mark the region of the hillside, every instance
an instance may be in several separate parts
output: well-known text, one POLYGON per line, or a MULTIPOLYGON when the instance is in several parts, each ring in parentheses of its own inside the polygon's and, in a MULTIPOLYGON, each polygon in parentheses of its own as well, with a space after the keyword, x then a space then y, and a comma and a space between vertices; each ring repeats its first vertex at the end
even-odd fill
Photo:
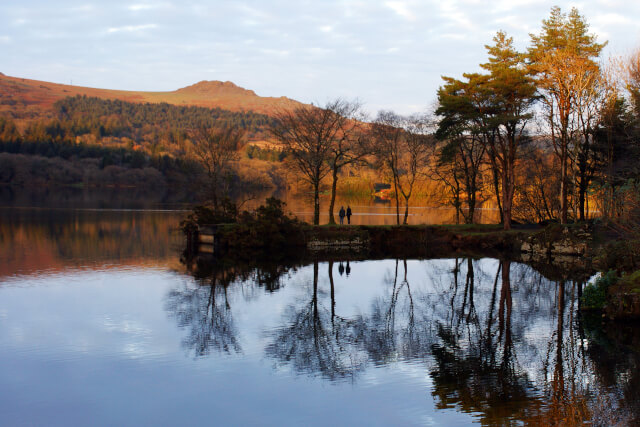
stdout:
POLYGON ((271 116, 276 110, 292 108, 301 104, 285 97, 260 97, 255 92, 240 87, 231 82, 204 81, 170 92, 147 92, 89 88, 7 76, 0 72, 0 115, 20 121, 53 117, 55 102, 65 98, 81 95, 109 100, 121 100, 134 103, 166 103, 181 106, 195 106, 211 108, 219 108, 236 112, 250 111, 271 116))
POLYGON ((257 96, 253 91, 241 88, 230 82, 202 82, 171 92, 140 92, 97 89, 43 82, 0 75, 0 183, 21 186, 72 185, 95 186, 140 186, 149 188, 190 181, 198 169, 191 156, 190 130, 199 126, 216 127, 233 127, 244 130, 247 147, 243 147, 237 167, 242 185, 273 186, 275 174, 271 171, 282 158, 282 154, 268 148, 268 129, 275 111, 303 104, 284 98, 269 98, 257 96))

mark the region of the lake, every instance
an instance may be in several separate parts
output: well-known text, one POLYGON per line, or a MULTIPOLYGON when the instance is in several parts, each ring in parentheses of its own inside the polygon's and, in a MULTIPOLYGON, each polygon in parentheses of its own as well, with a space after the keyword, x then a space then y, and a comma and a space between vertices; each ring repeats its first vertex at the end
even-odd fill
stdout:
POLYGON ((492 258, 398 259, 365 259, 348 256, 314 259, 312 255, 277 264, 220 265, 208 258, 185 259, 178 225, 185 205, 165 199, 148 200, 138 197, 76 195, 44 198, 11 195, 0 207, 0 425, 257 425, 461 425, 578 424, 587 419, 601 425, 631 425, 640 421, 640 337, 635 326, 603 324, 599 317, 581 315, 579 296, 588 278, 554 276, 525 264, 492 258))

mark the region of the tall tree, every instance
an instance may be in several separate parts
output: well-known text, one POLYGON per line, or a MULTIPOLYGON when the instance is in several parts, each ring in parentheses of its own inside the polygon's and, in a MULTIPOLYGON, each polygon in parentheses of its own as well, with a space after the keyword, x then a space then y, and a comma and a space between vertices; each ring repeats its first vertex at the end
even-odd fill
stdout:
POLYGON ((421 176, 424 177, 424 168, 429 166, 435 144, 435 138, 430 134, 431 126, 431 122, 427 116, 415 114, 408 117, 404 123, 405 153, 402 157, 404 167, 402 172, 398 178, 400 184, 399 188, 405 200, 405 208, 403 224, 408 224, 409 205, 409 201, 413 194, 417 182, 421 176))
POLYGON ((435 114, 440 117, 436 133, 436 138, 444 142, 439 154, 439 165, 456 165, 452 168, 452 173, 456 175, 454 181, 466 198, 466 210, 458 210, 463 213, 465 223, 474 223, 478 197, 481 193, 483 185, 483 167, 488 144, 486 139, 489 134, 485 121, 485 112, 478 107, 484 105, 489 101, 489 94, 487 90, 488 77, 478 74, 464 74, 466 81, 459 80, 449 77, 442 77, 446 84, 438 89, 438 107, 435 114))
POLYGON ((380 111, 372 126, 372 132, 376 144, 374 152, 381 165, 390 172, 393 182, 396 201, 396 222, 400 225, 400 196, 404 198, 405 209, 402 223, 407 225, 410 200, 413 194, 419 177, 423 172, 432 151, 433 139, 428 133, 429 123, 426 117, 419 115, 413 115, 409 117, 404 117, 390 111, 380 111))
POLYGON ((494 46, 485 46, 489 54, 489 62, 480 66, 490 73, 486 85, 491 95, 486 103, 477 103, 477 107, 484 123, 483 130, 490 150, 491 162, 501 181, 502 197, 502 218, 505 231, 511 229, 513 200, 516 184, 516 176, 515 169, 522 147, 528 140, 525 134, 526 123, 532 118, 530 109, 535 100, 536 88, 524 65, 525 55, 517 52, 513 45, 513 39, 500 30, 494 38, 494 46))
POLYGON ((220 188, 225 174, 228 173, 231 162, 238 158, 238 150, 244 138, 244 131, 234 127, 218 128, 212 128, 201 125, 190 133, 192 145, 193 155, 206 171, 208 180, 207 184, 209 193, 211 197, 214 209, 217 211, 220 205, 220 188))
POLYGON ((288 158, 292 165, 312 187, 314 211, 313 224, 319 225, 320 208, 319 195, 321 182, 332 170, 328 161, 332 149, 342 136, 342 128, 345 118, 331 109, 331 102, 324 109, 309 105, 300 106, 292 110, 284 110, 277 113, 275 120, 270 129, 272 135, 282 146, 284 151, 288 152, 288 158))
POLYGON ((560 161, 561 171, 561 223, 568 223, 568 193, 570 166, 570 153, 572 141, 572 133, 576 124, 575 116, 578 103, 577 99, 580 95, 580 88, 584 83, 584 77, 589 74, 599 72, 599 67, 596 61, 606 43, 598 43, 595 35, 588 33, 588 25, 584 17, 574 7, 567 16, 557 6, 552 8, 550 17, 544 21, 540 35, 531 34, 531 46, 528 53, 532 73, 536 76, 536 81, 545 109, 545 114, 551 133, 551 139, 554 150, 560 161), (578 70, 591 70, 586 74, 578 70))
POLYGON ((587 62, 583 62, 576 70, 576 95, 575 130, 572 134, 573 148, 570 152, 572 161, 574 165, 575 180, 578 193, 578 218, 581 222, 587 219, 588 201, 588 190, 603 159, 594 139, 597 127, 611 97, 615 99, 615 92, 611 88, 600 71, 587 62))
POLYGON ((372 127, 372 134, 375 141, 375 152, 376 158, 382 168, 387 170, 391 175, 394 188, 394 194, 396 202, 396 223, 400 225, 398 176, 400 171, 399 160, 401 154, 402 138, 402 129, 401 124, 402 120, 401 116, 391 111, 380 111, 372 127))
POLYGON ((345 166, 362 162, 364 157, 370 153, 371 149, 363 127, 363 121, 364 117, 361 111, 361 106, 357 101, 349 102, 341 99, 337 99, 327 103, 324 108, 334 113, 336 117, 335 125, 338 129, 331 141, 327 159, 331 169, 332 182, 331 193, 331 198, 329 208, 329 224, 335 224, 334 212, 337 189, 337 185, 340 171, 345 166))
POLYGON ((640 156, 640 146, 637 142, 634 126, 632 109, 623 97, 616 97, 609 100, 602 111, 598 125, 594 133, 594 145, 603 158, 598 170, 596 179, 601 189, 601 210, 604 217, 615 218, 621 214, 625 205, 625 195, 621 189, 626 187, 628 181, 640 175, 640 166, 637 161, 640 156))
POLYGON ((640 48, 637 48, 626 60, 624 66, 624 79, 625 89, 628 91, 630 99, 636 118, 636 119, 640 119, 640 48))

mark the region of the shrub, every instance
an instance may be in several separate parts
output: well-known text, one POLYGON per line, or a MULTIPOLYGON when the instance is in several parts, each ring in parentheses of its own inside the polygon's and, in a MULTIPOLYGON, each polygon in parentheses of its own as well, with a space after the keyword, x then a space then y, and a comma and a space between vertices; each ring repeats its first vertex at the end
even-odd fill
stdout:
POLYGON ((611 270, 606 273, 602 274, 596 279, 594 283, 589 283, 585 288, 581 299, 583 309, 603 309, 607 300, 607 292, 610 286, 614 285, 618 280, 617 273, 613 270, 611 270))

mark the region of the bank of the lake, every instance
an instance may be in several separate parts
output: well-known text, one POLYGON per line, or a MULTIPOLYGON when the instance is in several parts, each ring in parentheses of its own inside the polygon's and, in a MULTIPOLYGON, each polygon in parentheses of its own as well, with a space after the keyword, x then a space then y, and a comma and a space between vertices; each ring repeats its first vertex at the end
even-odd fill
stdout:
POLYGON ((635 278, 640 276, 636 270, 640 267, 640 253, 636 244, 610 232, 607 227, 590 223, 566 225, 553 224, 543 227, 535 225, 517 225, 511 230, 503 230, 500 225, 407 225, 385 226, 363 225, 330 225, 316 226, 294 222, 283 224, 276 221, 266 225, 258 221, 253 225, 231 224, 198 227, 189 234, 191 249, 215 253, 219 256, 235 259, 253 259, 272 256, 276 252, 289 256, 293 253, 308 252, 323 258, 347 254, 374 259, 393 257, 417 257, 436 258, 462 255, 476 257, 490 256, 543 266, 550 279, 565 280, 569 276, 588 279, 598 272, 613 271, 617 278, 615 285, 598 291, 604 295, 596 305, 588 308, 604 311, 609 318, 640 319, 640 285, 635 278))

